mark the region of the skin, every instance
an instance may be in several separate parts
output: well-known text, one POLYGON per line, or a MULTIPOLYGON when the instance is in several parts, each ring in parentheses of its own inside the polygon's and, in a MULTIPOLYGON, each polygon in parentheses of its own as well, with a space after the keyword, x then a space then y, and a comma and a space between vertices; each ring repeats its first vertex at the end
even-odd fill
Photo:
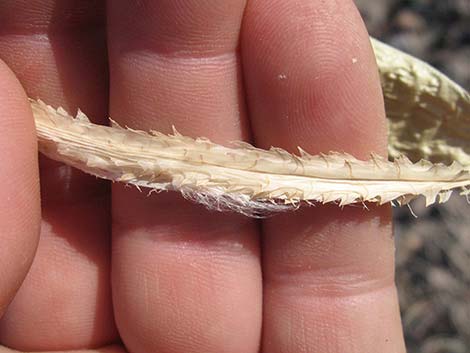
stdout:
POLYGON ((294 151, 298 144, 310 152, 345 151, 364 159, 372 151, 386 155, 385 116, 376 66, 364 26, 352 1, 295 0, 174 0, 108 1, 85 0, 5 0, 0 3, 0 115, 2 126, 0 141, 0 225, 0 345, 0 353, 19 351, 142 352, 283 352, 405 352, 394 281, 394 249, 389 207, 370 206, 369 211, 357 207, 317 206, 258 222, 238 215, 209 212, 168 192, 149 197, 132 188, 109 184, 42 157, 38 166, 33 119, 25 96, 35 97, 72 112, 79 107, 96 122, 103 123, 108 114, 124 126, 170 132, 173 124, 183 134, 208 137, 219 143, 244 139, 261 147, 278 146, 294 151))

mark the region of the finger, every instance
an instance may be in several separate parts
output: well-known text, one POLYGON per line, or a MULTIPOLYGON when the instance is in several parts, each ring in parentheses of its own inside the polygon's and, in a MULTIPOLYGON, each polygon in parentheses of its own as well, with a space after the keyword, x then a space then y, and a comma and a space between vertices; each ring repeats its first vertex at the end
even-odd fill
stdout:
MULTIPOLYGON (((261 319, 261 275, 258 250, 258 235, 254 221, 242 217, 209 212, 170 193, 147 196, 135 190, 114 185, 113 190, 113 296, 117 324, 127 348, 133 352, 257 352, 259 342, 261 319)), ((237 53, 238 37, 244 4, 242 0, 214 1, 183 0, 177 1, 146 1, 108 1, 109 23, 111 89, 111 116, 124 125, 145 130, 154 129, 170 133, 172 123, 182 133, 193 136, 206 136, 219 142, 244 139, 249 136, 241 91, 239 58, 237 53)))
MULTIPOLYGON (((360 158, 367 158, 370 152, 386 153, 386 130, 383 106, 377 72, 367 35, 352 1, 328 2, 318 0, 292 1, 280 1, 253 0, 248 4, 242 35, 242 49, 248 101, 256 143, 264 147, 279 145, 292 151, 299 145, 310 152, 346 151, 360 158)), ((263 253, 264 293, 263 352, 395 352, 404 351, 394 280, 394 249, 389 208, 370 206, 369 212, 359 208, 347 207, 343 209, 334 206, 306 208, 296 213, 275 217, 264 222, 263 253)))
MULTIPOLYGON (((126 352, 121 346, 115 345, 111 345, 113 346, 109 346, 101 348, 88 350, 83 350, 63 351, 54 351, 54 353, 126 353, 126 352)), ((4 347, 0 346, 0 353, 23 353, 21 352, 4 347)), ((40 352, 43 353, 53 353, 51 352, 40 352)))
POLYGON ((40 221, 39 181, 37 162, 37 147, 34 122, 27 98, 20 84, 11 71, 0 60, 0 121, 2 128, 0 136, 0 159, 1 163, 0 184, 0 305, 0 319, 23 281, 34 257, 39 237, 40 221))
MULTIPOLYGON (((109 196, 106 184, 66 166, 41 158, 40 171, 43 213, 41 236, 38 252, 29 275, 0 323, 0 342, 10 347, 25 350, 61 350, 99 346, 117 338, 113 321, 109 277, 109 196)), ((104 5, 102 1, 59 0, 9 1, 0 1, 0 55, 18 76, 30 97, 39 98, 54 106, 62 106, 72 113, 79 106, 92 117, 105 117, 107 104, 106 49, 104 24, 104 5)))

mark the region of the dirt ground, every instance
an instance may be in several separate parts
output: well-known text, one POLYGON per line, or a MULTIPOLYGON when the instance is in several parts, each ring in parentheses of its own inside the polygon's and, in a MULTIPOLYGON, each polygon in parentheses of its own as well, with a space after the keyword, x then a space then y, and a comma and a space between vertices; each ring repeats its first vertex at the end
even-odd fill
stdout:
MULTIPOLYGON (((454 195, 445 206, 425 208, 423 200, 419 200, 411 206, 418 219, 414 218, 407 207, 394 210, 396 244, 397 248, 397 281, 407 348, 409 353, 470 353, 470 206, 465 198, 454 195)), ((468 90, 470 90, 470 0, 355 0, 366 23, 370 34, 400 49, 423 59, 444 72, 468 90)))

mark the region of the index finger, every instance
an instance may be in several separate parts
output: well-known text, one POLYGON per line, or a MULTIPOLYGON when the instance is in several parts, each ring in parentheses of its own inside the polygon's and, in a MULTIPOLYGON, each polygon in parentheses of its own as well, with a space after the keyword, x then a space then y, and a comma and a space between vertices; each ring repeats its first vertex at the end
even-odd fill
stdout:
MULTIPOLYGON (((242 51, 246 85, 253 130, 257 145, 262 147, 279 146, 294 152, 298 145, 312 154, 331 151, 348 152, 359 158, 367 158, 371 152, 384 154, 386 150, 386 129, 384 111, 377 70, 367 34, 353 1, 287 0, 253 0, 248 3, 242 37, 242 51)), ((265 352, 398 352, 404 351, 394 278, 394 248, 389 209, 372 206, 369 211, 350 207, 342 209, 334 205, 314 207, 272 218, 264 222, 263 248, 264 300, 263 335, 263 348, 265 352)))

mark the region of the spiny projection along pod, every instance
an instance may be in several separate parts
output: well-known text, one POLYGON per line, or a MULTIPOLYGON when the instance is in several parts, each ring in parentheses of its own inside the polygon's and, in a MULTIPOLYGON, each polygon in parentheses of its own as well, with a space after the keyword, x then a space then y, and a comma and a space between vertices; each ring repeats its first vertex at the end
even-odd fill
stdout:
POLYGON ((217 210, 233 210, 249 216, 263 216, 279 211, 294 209, 301 204, 336 202, 339 206, 367 202, 405 204, 423 194, 427 205, 447 201, 454 189, 468 197, 470 184, 470 95, 464 89, 424 62, 380 42, 372 39, 381 78, 389 126, 389 161, 371 153, 369 161, 361 161, 348 154, 332 152, 314 156, 300 148, 297 155, 278 148, 263 150, 242 142, 226 147, 215 144, 204 138, 195 139, 181 135, 175 130, 173 135, 165 135, 156 131, 144 132, 122 127, 111 120, 111 126, 93 125, 81 111, 75 118, 60 108, 56 109, 39 100, 30 100, 35 119, 40 151, 51 158, 65 163, 99 177, 157 191, 172 190, 181 192, 183 196, 217 210))

